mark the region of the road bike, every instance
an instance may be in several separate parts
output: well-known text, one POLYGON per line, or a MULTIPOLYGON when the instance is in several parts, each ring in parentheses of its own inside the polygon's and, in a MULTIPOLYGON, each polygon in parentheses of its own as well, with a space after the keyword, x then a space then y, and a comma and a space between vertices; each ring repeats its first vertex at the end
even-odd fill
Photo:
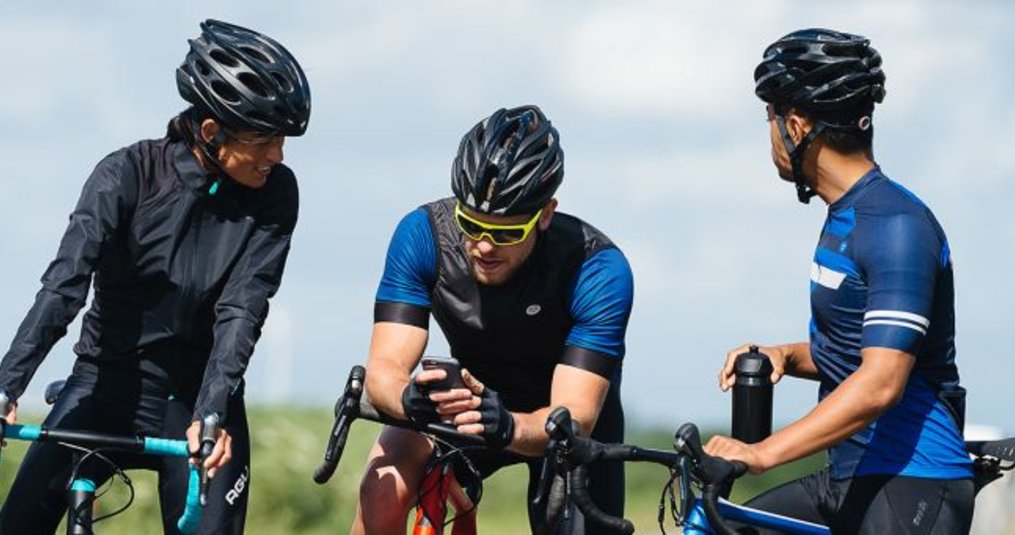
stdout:
MULTIPOLYGON (((325 484, 334 473, 341 458, 352 422, 358 419, 415 431, 431 439, 435 449, 420 484, 413 526, 413 535, 441 535, 450 524, 452 535, 473 535, 477 534, 476 519, 477 507, 482 497, 482 478, 465 453, 470 450, 487 448, 486 442, 481 436, 459 434, 454 426, 440 423, 419 424, 406 420, 396 419, 378 411, 362 396, 366 371, 362 366, 353 366, 343 393, 334 406, 335 422, 326 447, 323 461, 314 473, 313 480, 319 484, 325 484), (449 501, 456 515, 447 521, 449 501)), ((575 533, 574 522, 560 522, 558 533, 575 533)))
MULTIPOLYGON (((120 435, 82 430, 18 424, 8 424, 2 418, 10 411, 10 400, 0 392, 0 435, 5 439, 56 443, 73 451, 72 469, 67 482, 67 535, 90 535, 94 524, 123 512, 133 503, 134 490, 129 477, 110 457, 111 453, 123 452, 157 456, 180 457, 181 462, 189 462, 189 478, 184 510, 177 522, 177 528, 184 534, 194 533, 200 524, 203 506, 206 502, 207 475, 202 462, 211 453, 217 432, 217 422, 212 419, 202 422, 200 455, 191 455, 186 440, 134 435, 120 435), (93 504, 102 493, 98 491, 100 482, 83 473, 87 464, 96 462, 105 463, 130 490, 128 502, 118 509, 101 517, 93 518, 93 504), (190 463, 189 458, 200 456, 201 465, 190 463)), ((46 390, 46 402, 52 405, 64 382, 59 381, 48 386, 46 390)))
MULTIPOLYGON (((675 432, 674 451, 644 448, 635 445, 602 443, 578 435, 568 410, 559 406, 551 412, 546 423, 546 430, 550 437, 537 500, 545 500, 547 515, 542 525, 544 530, 551 529, 566 505, 571 502, 591 521, 614 533, 629 534, 634 532, 634 526, 628 520, 607 515, 597 508, 589 497, 587 482, 589 464, 603 461, 650 462, 669 468, 671 475, 661 494, 658 522, 664 533, 666 502, 668 496, 670 515, 674 523, 686 535, 735 534, 726 521, 793 534, 830 534, 831 530, 825 526, 732 503, 725 499, 735 479, 747 471, 743 463, 710 456, 703 451, 697 427, 692 423, 685 423, 675 432)), ((966 441, 967 449, 974 458, 974 485, 977 491, 1015 467, 1015 437, 994 441, 966 441)))

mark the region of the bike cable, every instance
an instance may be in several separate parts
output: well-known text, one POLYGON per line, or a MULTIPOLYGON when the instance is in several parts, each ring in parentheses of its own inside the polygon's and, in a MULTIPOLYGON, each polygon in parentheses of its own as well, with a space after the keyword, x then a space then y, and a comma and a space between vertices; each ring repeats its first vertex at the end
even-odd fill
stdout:
MULTIPOLYGON (((79 471, 86 460, 93 456, 107 464, 112 470, 112 474, 118 477, 126 486, 129 491, 128 498, 125 504, 119 508, 109 513, 92 519, 93 525, 122 513, 131 506, 135 498, 135 490, 129 475, 114 462, 102 453, 103 449, 90 449, 63 442, 58 442, 63 446, 83 453, 73 466, 68 481, 68 491, 73 481, 77 479, 79 471)), ((110 491, 114 483, 111 478, 103 491, 95 493, 94 502, 110 491)), ((91 503, 83 503, 80 507, 91 506, 91 503)), ((74 511, 75 518, 81 511, 74 511)))

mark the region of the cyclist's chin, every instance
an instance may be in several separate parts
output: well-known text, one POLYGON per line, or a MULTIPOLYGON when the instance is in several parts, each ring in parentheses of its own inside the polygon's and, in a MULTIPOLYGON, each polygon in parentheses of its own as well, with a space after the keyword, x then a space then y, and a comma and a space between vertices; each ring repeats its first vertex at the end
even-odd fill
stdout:
POLYGON ((514 274, 517 270, 517 266, 513 265, 508 262, 500 262, 492 267, 485 267, 472 260, 472 270, 476 281, 483 285, 494 286, 500 285, 508 281, 514 274))

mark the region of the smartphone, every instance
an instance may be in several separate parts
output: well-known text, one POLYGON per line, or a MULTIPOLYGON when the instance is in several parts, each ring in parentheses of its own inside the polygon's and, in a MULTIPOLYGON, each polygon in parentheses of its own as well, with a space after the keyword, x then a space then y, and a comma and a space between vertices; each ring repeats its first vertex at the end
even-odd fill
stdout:
POLYGON ((446 373, 446 379, 428 384, 430 390, 449 390, 455 388, 467 388, 461 376, 461 367, 458 361, 454 357, 434 356, 424 356, 422 359, 422 370, 443 369, 446 373))

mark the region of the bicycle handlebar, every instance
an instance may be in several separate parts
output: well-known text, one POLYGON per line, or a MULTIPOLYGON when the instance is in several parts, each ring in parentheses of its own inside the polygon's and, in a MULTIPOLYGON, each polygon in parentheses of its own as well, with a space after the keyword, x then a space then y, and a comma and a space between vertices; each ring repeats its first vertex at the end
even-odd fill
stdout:
POLYGON ((966 450, 977 457, 992 457, 1005 462, 1011 462, 1015 463, 1015 437, 993 441, 966 441, 966 450))
POLYGON ((314 472, 313 479, 317 484, 324 484, 332 477, 342 456, 352 422, 357 419, 361 419, 431 435, 453 442, 472 446, 485 447, 488 442, 480 435, 467 435, 458 432, 454 425, 439 423, 419 423, 395 418, 379 411, 363 398, 366 371, 361 365, 354 365, 351 370, 342 396, 335 402, 335 421, 325 451, 323 461, 314 472))
MULTIPOLYGON (((628 534, 634 531, 633 523, 604 513, 592 502, 587 485, 588 464, 604 461, 623 461, 650 462, 674 469, 681 467, 686 458, 693 464, 692 473, 702 484, 702 500, 706 515, 714 530, 723 535, 736 533, 726 525, 718 511, 718 499, 727 492, 733 480, 747 472, 743 463, 710 456, 703 451, 697 427, 689 422, 680 427, 675 435, 675 452, 644 448, 622 444, 604 444, 590 438, 578 436, 568 410, 564 407, 558 407, 551 412, 545 428, 552 441, 547 447, 551 452, 546 461, 554 463, 567 474, 572 499, 581 512, 592 521, 615 532, 628 534)), ((553 503, 566 498, 549 494, 547 506, 548 511, 562 509, 561 503, 553 503)), ((548 470, 544 470, 538 499, 542 498, 548 470)), ((553 526, 558 519, 547 514, 547 524, 553 526)))
POLYGON ((365 375, 365 368, 357 365, 351 369, 344 393, 337 401, 334 410, 336 418, 326 447, 323 461, 314 472, 313 479, 317 484, 324 484, 331 478, 343 453, 352 419, 356 417, 363 390, 365 375))
MULTIPOLYGON (((18 424, 8 425, 0 418, 0 434, 4 438, 27 441, 65 443, 91 449, 102 448, 109 448, 145 454, 178 457, 186 459, 189 455, 187 440, 181 440, 140 436, 124 436, 78 430, 71 430, 18 424)), ((199 468, 191 463, 185 509, 178 521, 177 526, 182 533, 189 534, 195 532, 201 520, 202 508, 198 498, 200 483, 199 468)), ((3 410, 4 399, 0 399, 0 410, 3 410)))

